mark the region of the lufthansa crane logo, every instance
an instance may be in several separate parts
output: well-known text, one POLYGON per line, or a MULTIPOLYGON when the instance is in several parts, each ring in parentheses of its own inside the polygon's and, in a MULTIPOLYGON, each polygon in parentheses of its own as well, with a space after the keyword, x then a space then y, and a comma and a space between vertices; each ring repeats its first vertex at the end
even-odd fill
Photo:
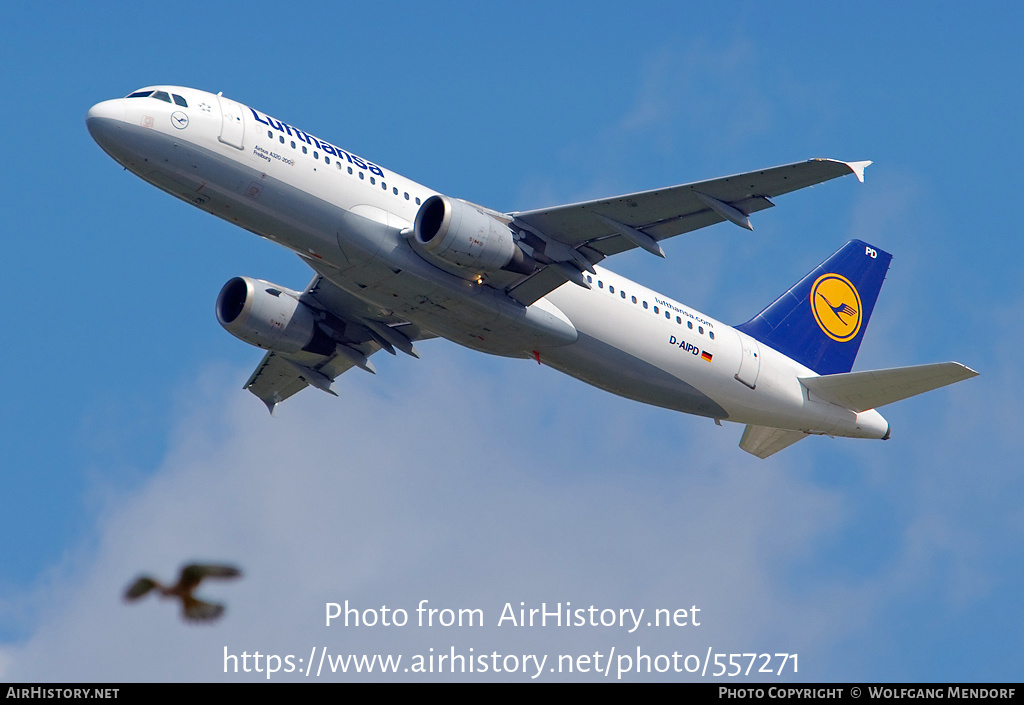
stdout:
POLYGON ((815 320, 824 333, 837 342, 847 342, 853 339, 858 333, 862 319, 862 304, 856 287, 847 279, 841 275, 833 273, 821 275, 814 283, 810 295, 810 303, 815 320))

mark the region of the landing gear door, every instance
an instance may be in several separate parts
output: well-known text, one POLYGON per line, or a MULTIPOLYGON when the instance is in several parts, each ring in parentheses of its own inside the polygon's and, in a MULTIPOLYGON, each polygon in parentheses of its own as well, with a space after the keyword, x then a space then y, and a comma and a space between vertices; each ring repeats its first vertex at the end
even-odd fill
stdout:
POLYGON ((244 128, 244 120, 240 105, 218 94, 218 99, 220 106, 222 118, 222 126, 219 138, 221 142, 241 150, 243 146, 244 128))
POLYGON ((760 366, 760 361, 759 348, 757 342, 752 338, 741 332, 736 331, 739 337, 742 348, 742 352, 739 369, 734 378, 752 389, 755 388, 760 366))

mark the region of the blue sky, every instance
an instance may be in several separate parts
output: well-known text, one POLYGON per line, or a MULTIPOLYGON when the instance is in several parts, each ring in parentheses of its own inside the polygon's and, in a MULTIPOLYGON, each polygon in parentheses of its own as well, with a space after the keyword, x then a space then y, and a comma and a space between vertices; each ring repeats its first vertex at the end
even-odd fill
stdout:
POLYGON ((215 4, 202 12, 103 2, 8 9, 0 35, 6 115, 2 276, 8 288, 0 464, 0 680, 245 680, 221 669, 223 649, 306 654, 314 644, 339 652, 414 653, 453 645, 505 652, 587 653, 599 648, 799 653, 799 680, 1019 681, 1022 650, 1021 389, 1022 252, 1016 210, 1021 183, 1019 6, 862 3, 842 9, 799 3, 690 7, 677 3, 395 3, 282 9, 277 3, 215 4), (810 439, 762 463, 737 449, 741 428, 636 405, 527 362, 490 359, 441 340, 420 345, 422 359, 382 358, 375 377, 353 370, 338 381, 339 400, 309 391, 283 405, 274 420, 241 386, 261 356, 218 327, 212 305, 224 281, 247 274, 301 289, 311 274, 293 255, 169 197, 122 170, 91 141, 83 122, 89 105, 158 82, 223 92, 445 193, 508 211, 682 183, 820 156, 874 161, 862 186, 849 178, 785 197, 755 219, 753 234, 724 224, 671 241, 664 261, 633 251, 607 265, 727 323, 744 321, 851 237, 861 238, 895 255, 855 370, 957 359, 982 373, 979 378, 884 409, 894 429, 889 443, 810 439), (324 602, 348 600, 364 605, 479 607, 496 616, 505 602, 559 602, 615 608, 702 607, 702 627, 674 631, 356 629, 323 626, 324 602), (200 558, 238 562, 247 578, 207 590, 228 603, 228 615, 214 628, 185 627, 166 604, 121 605, 119 593, 138 571, 171 577, 183 561, 200 558))

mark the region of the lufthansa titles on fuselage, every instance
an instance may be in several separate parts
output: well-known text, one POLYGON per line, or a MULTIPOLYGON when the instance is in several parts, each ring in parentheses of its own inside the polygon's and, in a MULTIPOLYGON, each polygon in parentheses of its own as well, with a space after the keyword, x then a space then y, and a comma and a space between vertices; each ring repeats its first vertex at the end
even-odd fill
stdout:
POLYGON ((385 177, 383 170, 378 166, 331 144, 315 137, 301 130, 273 118, 268 115, 263 115, 251 107, 249 109, 256 121, 269 127, 283 134, 293 137, 307 145, 313 146, 328 154, 347 161, 358 168, 369 171, 377 176, 385 177))
POLYGON ((713 328, 714 324, 701 316, 695 314, 677 305, 673 302, 655 295, 654 298, 655 303, 665 308, 670 309, 676 313, 691 319, 696 322, 709 328, 713 328))

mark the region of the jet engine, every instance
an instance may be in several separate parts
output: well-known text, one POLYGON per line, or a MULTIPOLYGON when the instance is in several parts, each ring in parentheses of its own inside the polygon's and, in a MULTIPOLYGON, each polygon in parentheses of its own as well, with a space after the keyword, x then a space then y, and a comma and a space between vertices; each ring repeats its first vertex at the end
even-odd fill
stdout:
POLYGON ((243 341, 267 350, 280 353, 294 353, 305 351, 325 355, 333 354, 337 345, 317 324, 314 312, 299 301, 299 293, 266 281, 245 277, 236 277, 226 283, 219 294, 216 304, 217 319, 226 330, 243 341))
POLYGON ((492 271, 502 269, 523 274, 531 274, 536 264, 534 260, 522 252, 516 243, 512 232, 504 223, 465 202, 437 195, 427 199, 420 208, 415 219, 413 237, 417 246, 446 262, 463 268, 492 271))

